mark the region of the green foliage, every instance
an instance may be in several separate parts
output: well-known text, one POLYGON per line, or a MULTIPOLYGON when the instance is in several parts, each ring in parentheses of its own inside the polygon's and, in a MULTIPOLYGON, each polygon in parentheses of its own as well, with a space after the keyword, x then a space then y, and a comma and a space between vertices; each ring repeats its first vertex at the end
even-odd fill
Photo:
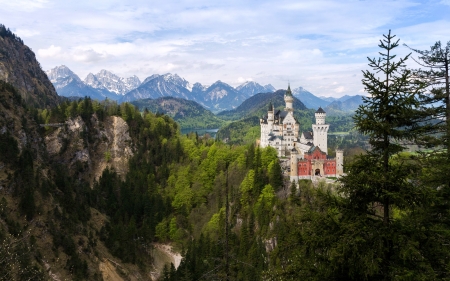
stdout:
POLYGON ((251 143, 255 141, 260 135, 260 131, 259 118, 255 116, 238 121, 233 122, 221 128, 217 133, 217 139, 222 140, 228 139, 227 142, 231 144, 238 144, 251 143))
MULTIPOLYGON (((279 238, 280 257, 272 271, 267 272, 270 278, 279 278, 286 280, 306 279, 311 280, 435 280, 448 278, 447 254, 442 249, 442 241, 448 239, 448 228, 439 220, 429 220, 437 214, 435 207, 438 202, 444 203, 436 195, 436 188, 425 184, 421 175, 422 170, 419 159, 403 153, 402 141, 418 139, 422 133, 421 112, 418 110, 423 89, 423 84, 414 84, 410 71, 402 68, 407 57, 394 61, 392 50, 398 45, 389 32, 379 44, 383 50, 381 59, 369 59, 369 66, 374 68, 375 73, 364 71, 363 83, 370 96, 364 99, 364 103, 355 113, 355 123, 357 130, 368 135, 372 150, 358 157, 348 166, 347 175, 340 179, 340 184, 331 189, 323 185, 313 189, 299 182, 299 198, 294 191, 291 192, 292 214, 298 214, 281 221, 279 227, 286 236, 279 238), (294 220, 301 224, 301 228, 292 228, 294 220)), ((449 209, 442 204, 441 212, 449 209)))

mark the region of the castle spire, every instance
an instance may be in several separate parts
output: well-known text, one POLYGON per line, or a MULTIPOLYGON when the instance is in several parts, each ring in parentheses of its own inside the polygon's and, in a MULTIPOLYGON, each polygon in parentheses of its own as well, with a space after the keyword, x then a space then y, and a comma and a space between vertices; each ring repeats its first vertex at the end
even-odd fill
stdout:
POLYGON ((285 110, 288 111, 293 111, 293 101, 294 101, 291 89, 290 88, 290 82, 288 85, 288 88, 284 96, 284 101, 285 99, 286 105, 285 110))
POLYGON ((290 88, 290 83, 288 83, 288 88, 285 94, 285 96, 292 96, 292 92, 290 88))

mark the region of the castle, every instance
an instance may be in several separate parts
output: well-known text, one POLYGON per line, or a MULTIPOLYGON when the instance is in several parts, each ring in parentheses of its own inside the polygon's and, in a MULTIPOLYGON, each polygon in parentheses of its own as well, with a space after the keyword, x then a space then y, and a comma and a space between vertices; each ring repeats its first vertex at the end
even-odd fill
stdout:
POLYGON ((329 124, 325 124, 326 112, 320 107, 315 113, 316 123, 312 125, 312 131, 306 131, 299 135, 300 125, 293 115, 293 103, 294 99, 291 90, 289 85, 284 97, 286 105, 284 111, 276 110, 271 103, 269 106, 267 115, 260 119, 261 134, 260 143, 260 147, 265 147, 270 146, 276 149, 279 157, 290 156, 290 181, 302 179, 312 179, 315 177, 336 177, 343 174, 343 150, 336 150, 336 158, 330 158, 327 154, 327 139, 329 124))

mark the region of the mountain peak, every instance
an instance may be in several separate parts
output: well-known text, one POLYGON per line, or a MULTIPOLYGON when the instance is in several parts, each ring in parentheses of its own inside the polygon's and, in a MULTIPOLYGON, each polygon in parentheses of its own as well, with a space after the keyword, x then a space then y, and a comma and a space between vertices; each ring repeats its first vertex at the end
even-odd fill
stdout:
POLYGON ((86 85, 88 85, 96 89, 105 90, 111 93, 118 95, 124 95, 128 92, 136 88, 141 84, 139 79, 135 76, 128 78, 122 78, 111 72, 107 70, 103 69, 95 75, 90 72, 84 81, 86 85))
POLYGON ((54 68, 45 72, 48 77, 53 84, 57 83, 62 79, 68 78, 69 77, 75 80, 80 81, 82 80, 66 66, 65 65, 61 65, 61 66, 54 67, 54 68))
POLYGON ((263 86, 258 83, 254 81, 247 81, 237 87, 236 88, 237 91, 247 97, 250 97, 258 93, 272 92, 275 90, 272 85, 264 86, 263 86))

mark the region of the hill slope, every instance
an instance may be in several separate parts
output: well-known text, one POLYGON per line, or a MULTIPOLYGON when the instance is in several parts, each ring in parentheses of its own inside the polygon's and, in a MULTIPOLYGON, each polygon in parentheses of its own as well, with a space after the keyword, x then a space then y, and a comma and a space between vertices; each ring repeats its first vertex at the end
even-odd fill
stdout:
POLYGON ((58 96, 52 84, 49 80, 37 61, 34 52, 28 47, 24 45, 23 41, 4 26, 0 24, 0 80, 6 81, 15 87, 27 104, 43 107, 48 106, 55 106, 59 100, 58 96))
POLYGON ((138 100, 130 102, 142 111, 146 108, 153 113, 160 113, 165 114, 171 117, 180 124, 181 128, 193 128, 204 129, 217 128, 223 125, 224 121, 218 118, 212 113, 194 101, 171 97, 163 97, 156 99, 148 99, 138 100))
MULTIPOLYGON (((256 116, 260 117, 267 114, 268 107, 271 102, 276 109, 280 109, 284 108, 285 104, 284 97, 286 90, 279 90, 273 93, 263 93, 257 94, 251 97, 246 100, 234 110, 224 111, 217 114, 218 117, 228 120, 236 120, 252 116, 256 116)), ((294 101, 293 106, 295 110, 306 110, 306 107, 301 101, 294 97, 294 101)))

